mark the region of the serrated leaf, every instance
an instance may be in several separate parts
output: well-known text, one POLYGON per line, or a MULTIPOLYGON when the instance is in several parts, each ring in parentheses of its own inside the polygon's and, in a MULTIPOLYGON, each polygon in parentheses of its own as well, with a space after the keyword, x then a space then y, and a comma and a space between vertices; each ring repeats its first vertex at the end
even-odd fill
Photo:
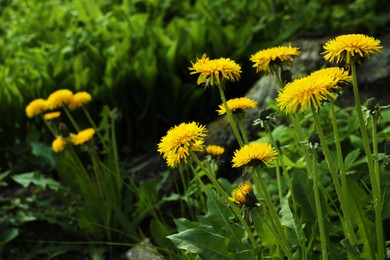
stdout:
POLYGON ((26 173, 10 176, 13 180, 21 185, 25 188, 32 184, 34 184, 44 189, 47 187, 51 189, 56 191, 60 188, 60 184, 56 181, 50 178, 46 177, 41 174, 37 172, 32 172, 30 173, 26 173))
POLYGON ((233 259, 232 254, 228 252, 227 247, 228 243, 229 243, 228 239, 220 235, 207 231, 200 229, 189 229, 174 235, 167 236, 173 243, 177 248, 185 250, 191 253, 198 254, 203 259, 217 260, 224 259, 233 259))
POLYGON ((231 210, 218 199, 215 190, 208 190, 207 194, 208 199, 207 201, 208 215, 208 219, 210 223, 213 227, 219 234, 228 238, 231 242, 230 246, 240 250, 246 248, 242 242, 246 235, 245 230, 240 226, 233 223, 232 222, 234 215, 231 210))

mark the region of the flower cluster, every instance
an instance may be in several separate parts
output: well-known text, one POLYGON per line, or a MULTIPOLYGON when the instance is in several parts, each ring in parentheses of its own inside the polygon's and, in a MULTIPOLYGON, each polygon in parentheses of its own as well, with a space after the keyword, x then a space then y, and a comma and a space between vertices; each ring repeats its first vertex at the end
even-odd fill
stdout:
MULTIPOLYGON (((82 106, 88 103, 92 98, 90 94, 86 92, 78 92, 73 94, 73 92, 67 89, 60 89, 55 91, 49 95, 47 99, 38 98, 30 102, 26 107, 25 111, 27 116, 30 118, 37 116, 47 111, 57 109, 66 106, 70 109, 73 110, 82 106)), ((54 118, 50 115, 48 121, 54 118)))
MULTIPOLYGON (((38 98, 32 101, 27 105, 25 110, 28 117, 31 118, 39 115, 43 113, 44 120, 49 121, 59 118, 61 115, 61 111, 50 111, 64 107, 73 110, 86 104, 93 99, 90 94, 86 92, 78 92, 73 94, 73 92, 67 89, 60 89, 50 94, 47 99, 38 98)), ((52 143, 52 150, 56 153, 63 151, 69 144, 78 145, 84 144, 92 139, 95 134, 95 128, 90 128, 80 131, 76 134, 68 134, 67 128, 62 122, 58 130, 60 133, 52 143), (64 127, 67 131, 62 131, 64 127)), ((53 129, 52 130, 53 134, 57 135, 53 129)))

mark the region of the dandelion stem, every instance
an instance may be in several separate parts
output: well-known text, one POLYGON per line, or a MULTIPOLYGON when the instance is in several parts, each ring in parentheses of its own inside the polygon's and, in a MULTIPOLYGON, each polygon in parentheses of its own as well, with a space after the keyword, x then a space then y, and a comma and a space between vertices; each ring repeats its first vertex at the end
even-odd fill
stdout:
MULTIPOLYGON (((102 145, 103 145, 105 151, 108 153, 109 151, 107 146, 105 140, 101 134, 99 129, 97 127, 94 121, 85 107, 83 106, 82 108, 83 112, 87 118, 92 127, 95 129, 98 136, 102 145)), ((114 123, 112 122, 111 122, 112 124, 114 123)))
POLYGON ((347 229, 347 238, 353 246, 356 242, 356 237, 353 229, 352 220, 350 215, 349 206, 349 195, 347 183, 344 163, 344 159, 341 147, 340 138, 338 129, 336 116, 333 102, 330 102, 330 106, 333 130, 334 135, 337 154, 338 159, 338 163, 340 171, 341 189, 342 189, 343 197, 346 201, 344 205, 345 212, 344 210, 345 221, 347 229))
POLYGON ((252 176, 257 190, 261 192, 267 205, 268 210, 270 213, 271 219, 274 224, 276 228, 280 238, 279 243, 282 248, 282 249, 286 255, 289 259, 293 259, 293 256, 285 233, 274 205, 273 204, 271 198, 261 177, 260 172, 260 170, 257 166, 252 176))
MULTIPOLYGON (((327 163, 330 172, 332 177, 333 183, 335 187, 341 206, 342 211, 344 215, 347 210, 346 205, 346 203, 348 203, 343 195, 342 189, 340 184, 339 177, 334 166, 332 157, 323 132, 317 112, 313 104, 311 102, 311 108, 314 120, 320 139, 321 144, 327 163)), ((348 235, 350 233, 346 227, 343 224, 343 228, 346 229, 345 231, 348 235)))
POLYGON ((373 163, 373 159, 372 155, 369 141, 367 131, 362 112, 361 105, 360 97, 358 88, 356 68, 356 64, 352 62, 351 64, 352 78, 352 82, 354 94, 355 104, 356 111, 359 119, 360 128, 367 160, 367 164, 368 166, 373 193, 374 206, 375 216, 375 224, 376 228, 377 240, 378 259, 383 259, 385 255, 384 246, 383 236, 383 232, 381 212, 381 204, 380 206, 381 199, 380 188, 378 180, 379 173, 376 173, 373 163), (382 236, 378 235, 382 234, 382 236))
POLYGON ((66 113, 68 118, 73 126, 78 133, 80 130, 80 129, 77 124, 70 112, 68 108, 65 106, 63 106, 63 108, 65 112, 66 113))
POLYGON ((319 228, 321 245, 322 257, 323 260, 328 260, 327 244, 327 240, 325 230, 324 220, 323 218, 322 205, 319 192, 319 182, 317 174, 317 156, 316 149, 312 149, 312 170, 313 186, 316 208, 317 217, 319 228))
POLYGON ((306 164, 309 174, 311 174, 312 170, 311 167, 313 166, 309 163, 308 162, 310 161, 310 157, 308 151, 305 146, 302 146, 301 144, 304 140, 303 133, 302 129, 297 119, 295 114, 289 114, 291 122, 292 122, 295 130, 296 135, 295 136, 297 141, 297 145, 301 147, 303 152, 306 164))
POLYGON ((244 119, 244 115, 240 116, 239 116, 238 120, 237 118, 239 128, 243 139, 244 144, 248 144, 249 143, 248 139, 243 123, 244 119))
POLYGON ((193 151, 189 150, 190 155, 191 157, 199 166, 204 172, 218 192, 226 201, 229 205, 233 212, 240 222, 247 233, 253 248, 257 247, 253 234, 248 225, 239 211, 237 207, 229 198, 229 197, 223 189, 216 179, 203 164, 199 159, 195 153, 193 151))
POLYGON ((237 128, 237 126, 234 120, 231 112, 227 104, 226 98, 223 89, 223 84, 219 84, 218 87, 220 94, 221 99, 226 111, 226 114, 229 122, 232 128, 234 134, 240 147, 241 147, 245 144, 244 143, 241 137, 237 128))
MULTIPOLYGON (((383 246, 384 244, 382 220, 382 209, 383 205, 382 205, 380 178, 379 161, 375 159, 374 163, 375 175, 377 188, 375 190, 376 197, 374 205, 375 205, 375 213, 376 233, 378 241, 378 257, 380 257, 384 255, 384 250, 383 246)), ((373 156, 378 157, 377 131, 377 114, 371 117, 372 125, 372 131, 373 151, 373 156)))

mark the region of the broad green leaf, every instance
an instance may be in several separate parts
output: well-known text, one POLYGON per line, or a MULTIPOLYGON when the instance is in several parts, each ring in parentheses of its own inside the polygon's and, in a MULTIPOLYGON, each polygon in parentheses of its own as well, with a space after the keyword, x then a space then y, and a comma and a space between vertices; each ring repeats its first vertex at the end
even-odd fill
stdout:
POLYGON ((211 232, 200 229, 189 229, 179 233, 167 237, 172 240, 173 243, 177 248, 185 250, 191 253, 199 254, 202 259, 218 260, 223 259, 234 259, 232 254, 228 252, 227 246, 229 242, 227 238, 211 232))
POLYGON ((0 234, 0 245, 4 245, 9 242, 15 238, 19 235, 19 228, 13 227, 12 228, 8 228, 3 231, 0 234))
POLYGON ((50 165, 50 166, 55 167, 55 161, 53 152, 51 148, 47 145, 42 143, 32 142, 31 145, 32 150, 32 154, 38 157, 45 159, 50 165))
POLYGON ((293 194, 298 205, 301 207, 303 216, 305 220, 311 222, 315 222, 316 217, 315 210, 315 205, 312 180, 309 177, 306 172, 299 170, 294 170, 291 177, 291 181, 293 186, 293 194))
POLYGON ((60 188, 60 184, 56 181, 50 178, 46 177, 41 174, 37 172, 32 172, 30 173, 26 173, 10 176, 13 180, 21 185, 26 188, 27 187, 32 184, 34 184, 44 189, 49 188, 56 191, 60 188))
POLYGON ((179 233, 189 229, 193 229, 199 227, 199 222, 191 221, 185 218, 178 218, 180 219, 175 219, 174 222, 176 226, 179 233))
POLYGON ((219 201, 215 191, 210 189, 207 193, 208 197, 207 203, 208 215, 208 219, 210 223, 217 232, 221 235, 227 238, 232 242, 229 245, 229 247, 240 250, 246 248, 242 241, 245 237, 246 233, 243 227, 232 223, 234 215, 230 209, 226 205, 219 201))
POLYGON ((358 157, 360 153, 360 149, 356 149, 347 154, 347 156, 345 158, 344 162, 345 168, 346 170, 350 169, 351 165, 355 162, 358 157))
POLYGON ((358 243, 364 245, 360 257, 363 257, 365 259, 375 259, 374 254, 375 236, 375 232, 371 232, 375 229, 374 223, 368 218, 367 211, 367 204, 369 201, 368 195, 362 187, 351 178, 347 178, 348 195, 348 204, 352 219, 354 225, 358 226, 358 243))
POLYGON ((173 247, 171 241, 166 237, 171 234, 172 234, 169 227, 164 224, 158 219, 157 220, 156 218, 151 220, 150 225, 150 230, 153 240, 156 244, 165 248, 173 247))

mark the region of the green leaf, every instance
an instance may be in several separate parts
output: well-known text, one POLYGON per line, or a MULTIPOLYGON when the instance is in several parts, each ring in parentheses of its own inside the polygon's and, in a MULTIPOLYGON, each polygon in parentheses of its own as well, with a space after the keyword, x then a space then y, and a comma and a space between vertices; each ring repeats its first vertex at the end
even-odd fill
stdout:
POLYGON ((358 228, 358 243, 364 245, 360 256, 366 259, 375 259, 373 250, 375 242, 375 232, 371 232, 375 229, 374 223, 368 218, 367 211, 368 211, 367 206, 369 199, 368 195, 362 187, 351 178, 347 178, 349 209, 352 217, 352 221, 358 228))
POLYGON ((25 188, 32 184, 34 184, 44 189, 47 187, 51 189, 56 191, 61 187, 59 183, 56 181, 50 178, 46 177, 41 174, 37 172, 33 172, 29 173, 25 173, 16 175, 14 175, 11 177, 13 180, 21 185, 25 188))
POLYGON ((228 247, 240 250, 245 249, 245 246, 242 241, 246 237, 246 233, 242 226, 237 225, 232 223, 234 215, 230 209, 218 199, 215 191, 210 189, 207 193, 208 200, 207 201, 208 215, 208 219, 210 223, 217 232, 221 235, 228 238, 231 242, 228 247))
POLYGON ((8 228, 1 233, 0 234, 0 245, 4 245, 9 242, 15 238, 19 235, 19 228, 8 228))
POLYGON ((223 259, 233 259, 232 254, 228 252, 227 247, 228 243, 229 243, 228 239, 220 235, 205 230, 199 229, 189 229, 179 233, 168 236, 176 247, 187 251, 191 253, 199 254, 202 259, 218 260, 223 259))
POLYGON ((304 219, 310 222, 314 222, 316 218, 315 209, 315 204, 313 190, 313 185, 312 181, 309 177, 306 172, 299 170, 295 170, 292 174, 291 178, 294 194, 295 199, 297 203, 301 208, 304 219))
POLYGON ((346 156, 344 162, 346 172, 347 171, 351 168, 352 168, 352 164, 355 162, 358 157, 360 153, 360 149, 356 149, 352 151, 346 156))
POLYGON ((32 154, 38 157, 45 159, 50 165, 50 166, 55 167, 56 164, 55 161, 53 152, 50 146, 47 145, 42 143, 32 142, 31 145, 32 150, 32 154))

